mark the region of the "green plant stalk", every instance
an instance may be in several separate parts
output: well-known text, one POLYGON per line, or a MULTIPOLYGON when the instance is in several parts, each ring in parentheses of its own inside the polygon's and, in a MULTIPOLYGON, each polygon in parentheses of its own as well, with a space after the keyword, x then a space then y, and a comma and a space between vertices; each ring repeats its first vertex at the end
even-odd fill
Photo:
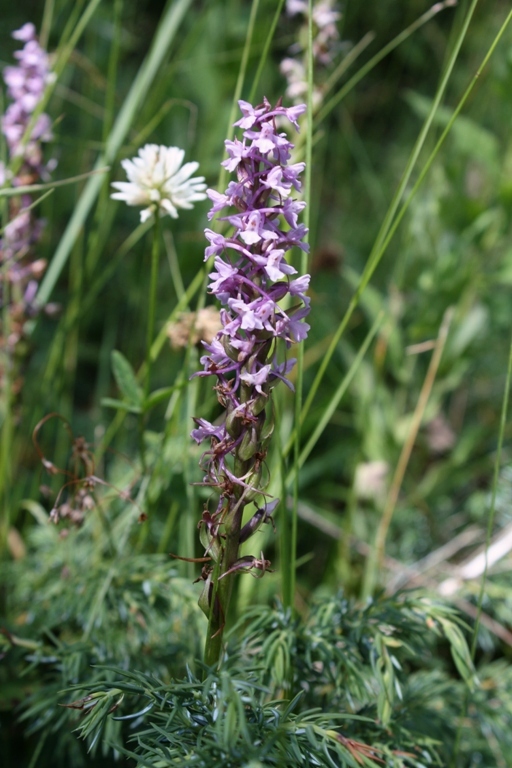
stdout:
MULTIPOLYGON (((0 444, 1 448, 0 457, 0 509, 2 504, 2 499, 6 488, 7 468, 7 458, 10 454, 10 412, 11 404, 10 365, 5 350, 2 351, 4 375, 3 391, 0 387, 0 408, 4 409, 4 416, 0 413, 0 444)), ((7 279, 8 271, 8 264, 4 259, 0 266, 0 278, 4 288, 4 293, 1 310, 1 321, 4 335, 7 339, 9 332, 9 321, 10 287, 7 279)), ((6 202, 0 201, 0 225, 2 229, 8 224, 8 208, 6 202)), ((6 532, 1 525, 0 530, 0 557, 6 542, 6 532)), ((0 160, 5 163, 6 146, 3 140, 0 144, 0 160)), ((4 109, 4 101, 3 94, 0 90, 0 109, 3 115, 4 109)), ((4 518, 4 526, 8 526, 7 514, 4 518)))
MULTIPOLYGON (((367 33, 350 51, 344 58, 325 83, 322 88, 322 97, 324 98, 342 76, 352 65, 362 53, 368 45, 370 45, 375 36, 373 33, 367 33)), ((298 157, 300 157, 304 143, 303 134, 299 134, 295 148, 298 157)), ((318 123, 317 117, 322 105, 318 105, 312 113, 314 128, 318 123)), ((321 139, 322 131, 316 131, 312 142, 314 146, 321 139)), ((356 83, 354 78, 350 81, 351 87, 355 87, 356 83)), ((343 90, 342 96, 346 95, 347 91, 343 90)), ((314 109, 312 104, 310 109, 314 109)), ((391 52, 387 49, 386 53, 391 52)))
MULTIPOLYGON (((10 223, 14 222, 20 216, 21 212, 29 212, 37 208, 45 198, 49 197, 53 192, 53 190, 49 190, 34 201, 29 205, 22 208, 20 212, 12 219, 10 223)), ((5 227, 0 228, 0 235, 4 233, 5 227)))
POLYGON ((112 44, 110 50, 108 65, 107 82, 107 88, 105 96, 105 113, 102 134, 103 132, 103 142, 107 141, 114 122, 116 97, 117 78, 122 32, 122 17, 124 4, 124 0, 114 0, 114 11, 112 44))
POLYGON ((155 218, 154 222, 151 258, 151 267, 148 312, 148 318, 146 344, 145 369, 144 398, 146 401, 149 395, 152 363, 152 345, 155 333, 155 323, 157 296, 157 291, 158 275, 160 256, 160 219, 158 209, 154 214, 155 218))
MULTIPOLYGON (((304 345, 299 343, 297 353, 297 373, 295 383, 295 400, 294 404, 295 418, 293 465, 294 478, 293 487, 293 504, 283 529, 282 536, 283 543, 282 550, 283 559, 282 564, 282 590, 283 604, 285 608, 293 608, 296 585, 296 569, 298 526, 299 483, 300 439, 301 438, 300 419, 303 395, 304 345), (287 529, 290 529, 290 542, 287 541, 287 529)), ((306 168, 304 197, 308 204, 311 200, 313 111, 314 60, 313 55, 313 1, 309 0, 308 9, 308 35, 307 66, 308 80, 306 130, 306 168)), ((305 275, 308 271, 308 256, 305 251, 301 251, 300 273, 305 275)), ((310 206, 306 205, 304 215, 304 223, 309 231, 310 221, 310 206)), ((309 244, 309 234, 303 240, 309 244)))
MULTIPOLYGON (((435 4, 414 22, 401 32, 368 61, 318 112, 315 121, 317 127, 328 115, 345 97, 372 69, 416 31, 429 21, 438 13, 447 7, 455 5, 457 1, 451 0, 444 2, 435 4)), ((339 76, 337 70, 328 81, 328 91, 332 88, 339 76)))
MULTIPOLYGON (((367 32, 344 57, 340 63, 328 78, 322 89, 324 96, 331 91, 339 80, 352 65, 366 48, 372 43, 375 38, 375 32, 367 32)), ((408 29, 409 34, 415 30, 408 29)), ((383 54, 390 53, 389 49, 383 54)), ((395 40, 395 45, 400 44, 395 40)))
MULTIPOLYGON (((183 384, 183 390, 176 391, 170 400, 165 415, 165 427, 163 439, 164 445, 170 437, 173 417, 178 401, 184 397, 184 407, 178 417, 182 419, 183 454, 186 458, 183 464, 183 474, 186 490, 186 511, 182 514, 178 534, 180 553, 186 554, 194 551, 197 528, 195 517, 195 511, 197 507, 197 494, 196 487, 193 482, 196 476, 196 468, 190 447, 189 427, 197 410, 197 403, 200 383, 197 378, 191 379, 193 373, 197 370, 198 356, 191 335, 189 335, 183 366, 177 377, 177 384, 180 380, 183 384)), ((184 308, 189 309, 179 263, 170 231, 166 231, 163 236, 167 253, 172 281, 179 302, 185 301, 184 308)), ((184 567, 186 578, 193 580, 195 572, 193 563, 185 560, 184 567)), ((204 299, 204 289, 200 298, 204 299)))
POLYGON ((45 50, 47 50, 48 46, 49 37, 52 25, 55 6, 55 0, 45 0, 45 2, 42 20, 39 38, 40 45, 45 50))
POLYGON ((188 134, 192 136, 195 132, 197 124, 197 114, 198 110, 197 106, 188 100, 175 98, 167 100, 150 120, 146 124, 130 141, 130 146, 136 148, 147 142, 148 138, 154 135, 160 124, 174 106, 183 106, 187 108, 190 113, 188 134))
POLYGON ((81 314, 85 314, 93 307, 100 292, 107 282, 112 277, 119 266, 134 247, 139 241, 151 228, 151 221, 147 221, 139 224, 119 247, 111 257, 108 263, 104 266, 88 289, 87 295, 82 302, 81 309, 81 314))
POLYGON ((71 393, 74 391, 78 358, 79 334, 79 320, 81 293, 83 282, 83 262, 82 241, 77 241, 70 260, 69 267, 69 302, 66 309, 68 331, 65 338, 63 366, 66 374, 68 396, 63 399, 68 402, 65 415, 71 422, 72 416, 72 410, 71 393))
POLYGON ((491 541, 494 524, 496 503, 496 499, 501 463, 502 450, 507 418, 508 406, 512 376, 512 341, 511 341, 505 387, 501 413, 497 449, 494 470, 491 501, 487 524, 485 553, 486 557, 484 570, 481 578, 480 587, 477 605, 478 613, 475 623, 471 646, 471 656, 474 661, 478 635, 480 619, 482 612, 488 568, 487 554, 491 541))
POLYGON ((223 643, 223 635, 232 593, 234 574, 229 574, 221 578, 237 559, 239 550, 239 541, 243 510, 241 505, 238 511, 226 521, 224 529, 225 533, 225 540, 222 558, 213 575, 212 593, 207 635, 205 645, 204 661, 207 666, 211 667, 218 664, 221 658, 223 643))
MULTIPOLYGON (((233 97, 231 110, 228 123, 226 135, 227 139, 232 139, 234 132, 234 123, 238 108, 238 101, 241 96, 246 73, 258 9, 260 0, 252 0, 251 10, 243 52, 240 67, 233 97)), ((226 182, 228 171, 223 166, 219 176, 218 189, 223 189, 227 186, 226 182)))
MULTIPOLYGON (((227 573, 237 560, 239 556, 240 542, 240 535, 245 504, 244 499, 245 491, 240 491, 238 500, 232 510, 226 510, 223 526, 224 541, 221 555, 212 575, 212 592, 210 598, 210 606, 208 628, 205 644, 205 652, 204 656, 205 664, 210 667, 218 663, 221 657, 224 631, 227 620, 233 585, 234 574, 227 573)), ((242 461, 239 457, 235 457, 234 474, 238 477, 242 477, 250 470, 251 461, 242 461)))
MULTIPOLYGON (((143 403, 147 402, 150 393, 152 362, 152 347, 155 331, 155 323, 157 296, 158 275, 160 256, 160 236, 159 211, 155 208, 154 217, 153 234, 151 256, 150 281, 148 304, 148 314, 145 357, 143 396, 143 403)), ((144 472, 147 467, 145 446, 144 439, 144 430, 146 419, 146 413, 143 408, 138 419, 140 456, 144 472)))
POLYGON ((107 166, 66 179, 48 182, 15 187, 7 187, 0 189, 0 198, 7 197, 17 197, 26 194, 32 194, 41 191, 47 191, 47 193, 32 204, 22 210, 29 210, 42 201, 48 194, 52 192, 54 188, 71 184, 87 179, 94 175, 103 174, 109 171, 111 167, 107 166))
MULTIPOLYGON (((75 389, 78 350, 79 328, 79 313, 81 290, 83 282, 83 254, 82 249, 83 243, 80 239, 76 243, 70 258, 68 275, 69 293, 69 298, 65 308, 65 315, 62 322, 66 327, 66 333, 61 335, 57 342, 60 353, 60 365, 57 369, 53 385, 52 396, 58 404, 59 417, 69 424, 73 417, 72 413, 73 407, 71 394, 75 389)), ((57 465, 64 466, 69 449, 69 443, 72 433, 67 429, 58 431, 56 437, 53 457, 57 465)), ((71 472, 78 472, 78 467, 76 463, 71 472)))
MULTIPOLYGON (((82 299, 79 309, 79 320, 92 308, 99 293, 107 281, 111 278, 118 266, 139 240, 149 229, 152 221, 147 221, 136 228, 121 245, 112 256, 109 262, 101 271, 93 284, 88 290, 86 298, 82 299)), ((50 398, 50 390, 55 390, 55 383, 58 378, 61 365, 62 349, 66 336, 71 327, 69 323, 69 316, 67 312, 61 319, 52 339, 51 347, 47 355, 47 361, 42 380, 42 396, 43 400, 50 398)), ((43 415, 37 409, 33 408, 28 418, 28 423, 36 424, 43 415)), ((157 356, 153 350, 153 359, 157 356)))
MULTIPOLYGON (((477 605, 477 610, 470 651, 471 661, 475 659, 477 640, 483 612, 483 602, 488 569, 487 554, 491 541, 494 524, 497 492, 501 462, 503 443, 507 419, 509 397, 512 380, 512 341, 511 339, 505 386, 503 397, 497 448, 494 466, 491 501, 487 523, 485 550, 485 564, 481 579, 477 605)), ((456 768, 463 729, 469 705, 469 693, 468 689, 465 694, 461 709, 454 747, 450 764, 450 768, 456 768)))
POLYGON ((263 51, 260 57, 256 74, 254 78, 249 97, 249 103, 254 103, 257 87, 258 87, 262 72, 267 60, 270 48, 281 12, 284 6, 285 0, 279 0, 275 13, 270 26, 269 32, 266 39, 263 51))
POLYGON ((180 268, 179 261, 176 251, 171 231, 167 229, 163 234, 164 244, 172 282, 175 293, 178 300, 182 298, 185 293, 185 289, 183 279, 180 268))
MULTIPOLYGON (((2 350, 3 361, 0 357, 3 370, 3 389, 0 387, 0 409, 3 409, 3 416, 0 410, 0 509, 5 509, 0 526, 0 559, 7 547, 7 539, 10 522, 10 505, 7 498, 8 494, 8 483, 10 482, 11 464, 12 430, 12 416, 11 412, 12 400, 11 381, 12 377, 10 361, 7 356, 6 350, 2 350)), ((7 338, 10 332, 9 328, 10 324, 9 308, 10 302, 10 285, 7 279, 8 269, 8 263, 4 260, 0 267, 0 276, 3 287, 3 300, 1 310, 1 321, 4 337, 7 338)), ((8 223, 8 213, 7 206, 4 202, 0 208, 0 223, 2 228, 8 223)), ((1 160, 5 161, 5 143, 0 141, 1 160)), ((4 113, 4 103, 3 94, 0 90, 0 111, 4 113)))
POLYGON ((38 763, 40 754, 48 736, 50 732, 50 727, 44 729, 40 737, 32 755, 28 768, 37 768, 38 763))
POLYGON ((179 504, 177 500, 174 500, 171 504, 165 523, 164 529, 157 546, 157 553, 161 554, 165 553, 169 545, 170 539, 173 532, 176 521, 178 517, 179 509, 179 504))

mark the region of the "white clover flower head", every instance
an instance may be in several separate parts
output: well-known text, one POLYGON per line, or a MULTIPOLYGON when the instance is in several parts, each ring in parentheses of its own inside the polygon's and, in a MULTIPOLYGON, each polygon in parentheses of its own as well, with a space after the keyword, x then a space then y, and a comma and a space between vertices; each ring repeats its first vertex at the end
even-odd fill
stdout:
POLYGON ((158 210, 160 216, 169 215, 173 218, 178 218, 178 209, 192 209, 194 202, 206 199, 204 177, 190 178, 199 167, 197 161, 183 164, 184 150, 177 147, 167 147, 163 145, 147 144, 139 150, 138 156, 130 160, 123 160, 121 164, 127 175, 129 182, 115 182, 111 185, 118 190, 110 196, 114 199, 122 200, 131 206, 146 206, 141 212, 141 222, 145 222, 158 210))

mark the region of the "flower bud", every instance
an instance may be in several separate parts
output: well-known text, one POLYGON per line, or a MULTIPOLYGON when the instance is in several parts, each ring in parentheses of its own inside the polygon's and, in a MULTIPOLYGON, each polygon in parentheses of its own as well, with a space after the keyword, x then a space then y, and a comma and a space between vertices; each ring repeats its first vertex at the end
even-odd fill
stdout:
POLYGON ((253 402, 252 409, 252 413, 256 416, 264 412, 264 410, 268 402, 268 395, 259 395, 253 402))
POLYGON ((262 472, 261 465, 258 469, 250 473, 245 480, 246 485, 252 489, 245 492, 245 500, 247 504, 253 501, 259 497, 261 497, 262 490, 261 487, 261 478, 262 472))
POLYGON ((259 441, 256 427, 251 426, 245 433, 242 438, 242 440, 237 450, 238 458, 244 461, 248 461, 257 452, 259 445, 259 441))
POLYGON ((241 415, 239 411, 230 407, 227 414, 226 419, 226 430, 230 436, 235 439, 239 437, 241 433, 242 428, 242 424, 241 415))

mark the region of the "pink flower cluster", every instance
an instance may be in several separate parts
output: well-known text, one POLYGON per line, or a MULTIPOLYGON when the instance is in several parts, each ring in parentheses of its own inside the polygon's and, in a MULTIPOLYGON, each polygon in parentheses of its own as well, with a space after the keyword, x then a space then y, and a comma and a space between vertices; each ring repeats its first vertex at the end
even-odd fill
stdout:
MULTIPOLYGON (((308 246, 303 241, 308 229, 297 221, 306 204, 292 196, 301 190, 300 176, 305 163, 289 163, 293 146, 285 134, 278 130, 277 121, 287 120, 298 130, 298 118, 306 109, 304 104, 285 109, 279 102, 274 108, 266 100, 254 109, 248 102, 239 101, 243 117, 235 124, 243 130, 243 140, 225 141, 228 158, 223 164, 228 170, 237 174, 237 181, 231 181, 225 192, 206 191, 213 203, 209 218, 226 209, 227 213, 219 218, 233 227, 231 235, 222 235, 206 228, 205 233, 210 244, 205 251, 205 258, 214 257, 214 269, 210 274, 209 290, 222 304, 221 316, 222 328, 212 342, 204 344, 206 353, 200 360, 205 369, 196 375, 217 377, 215 388, 220 403, 226 411, 222 424, 213 424, 204 419, 195 419, 197 426, 191 436, 199 443, 207 439, 212 447, 203 455, 204 484, 217 489, 220 497, 216 513, 207 517, 217 528, 230 512, 262 495, 267 498, 256 514, 254 526, 268 516, 277 503, 268 500, 262 473, 271 420, 270 395, 277 380, 283 380, 291 387, 286 377, 296 361, 279 355, 279 339, 284 349, 306 338, 309 327, 305 320, 309 310, 309 275, 297 276, 297 270, 287 261, 286 254, 295 246, 307 252, 308 246), (288 298, 285 310, 282 300, 288 298)), ((249 527, 240 540, 249 535, 249 527)))

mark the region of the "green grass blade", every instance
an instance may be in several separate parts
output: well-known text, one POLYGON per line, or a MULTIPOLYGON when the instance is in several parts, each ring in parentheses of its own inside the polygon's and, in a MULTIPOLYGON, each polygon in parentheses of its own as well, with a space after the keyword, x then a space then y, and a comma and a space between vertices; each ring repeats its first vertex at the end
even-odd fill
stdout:
MULTIPOLYGON (((405 41, 409 37, 438 13, 448 7, 456 4, 456 0, 448 0, 443 3, 437 3, 404 30, 386 45, 365 64, 319 111, 315 119, 315 126, 318 126, 358 83, 388 55, 405 41)), ((338 78, 338 73, 333 73, 332 82, 328 81, 328 90, 338 78)), ((367 39, 366 44, 372 41, 367 39)))
MULTIPOLYGON (((282 567, 283 603, 285 607, 293 607, 295 591, 298 526, 299 480, 301 416, 303 393, 304 344, 300 343, 297 349, 297 373, 295 385, 295 401, 294 405, 295 417, 293 462, 293 506, 287 514, 289 518, 285 524, 282 539, 282 567), (287 530, 290 530, 290 541, 287 540, 287 530)), ((308 79, 306 137, 306 163, 304 197, 307 203, 304 215, 304 224, 309 229, 310 222, 312 165, 313 109, 314 68, 313 59, 313 2, 309 0, 308 21, 307 73, 308 79)), ((308 255, 305 251, 301 251, 300 264, 300 274, 306 274, 308 270, 308 255)), ((304 238, 305 242, 309 242, 309 234, 304 238)))
POLYGON ((105 166, 76 176, 56 181, 15 187, 8 187, 0 189, 0 197, 17 197, 21 195, 33 193, 48 190, 52 192, 54 188, 76 183, 89 178, 94 175, 103 174, 110 170, 110 166, 105 166))
MULTIPOLYGON (((234 132, 233 124, 238 113, 238 101, 241 96, 246 74, 249 57, 260 0, 253 0, 251 10, 241 62, 232 102, 231 111, 229 117, 226 135, 226 139, 232 139, 234 132)), ((223 166, 219 175, 218 190, 225 189, 228 172, 223 166)))
POLYGON ((249 102, 252 104, 256 96, 256 91, 260 81, 262 72, 268 57, 268 53, 274 36, 275 30, 283 8, 285 0, 279 0, 265 43, 264 49, 261 55, 257 70, 251 89, 249 97, 249 102))

